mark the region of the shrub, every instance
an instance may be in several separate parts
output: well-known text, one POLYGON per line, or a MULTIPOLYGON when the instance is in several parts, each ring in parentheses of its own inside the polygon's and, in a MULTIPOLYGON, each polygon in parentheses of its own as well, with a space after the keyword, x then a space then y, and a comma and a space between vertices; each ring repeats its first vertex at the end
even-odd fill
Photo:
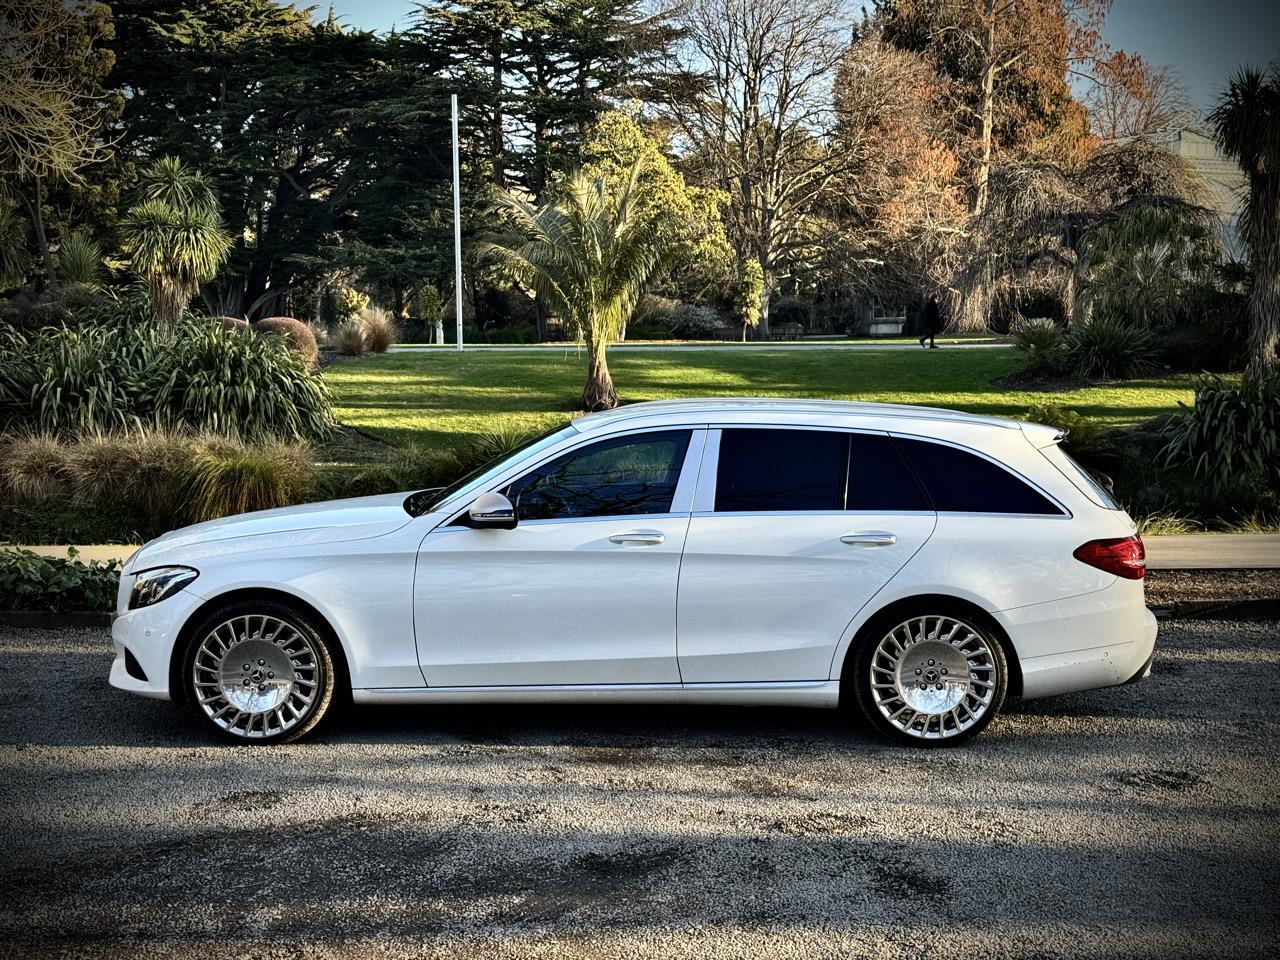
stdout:
POLYGON ((339 352, 347 356, 361 356, 365 351, 365 342, 363 330, 359 324, 354 322, 347 322, 338 327, 334 337, 334 341, 339 352))
POLYGON ((312 472, 311 460, 305 448, 297 444, 275 443, 252 447, 221 441, 199 446, 188 468, 188 496, 183 510, 189 519, 197 521, 213 519, 234 514, 285 506, 295 501, 310 483, 312 472))
POLYGON ((46 433, 31 433, 12 437, 0 446, 0 477, 7 492, 17 499, 37 503, 54 499, 66 490, 66 485, 62 470, 62 447, 53 435, 46 433))
POLYGON ((60 281, 70 284, 79 284, 91 288, 97 285, 101 279, 102 265, 102 248, 96 241, 82 234, 76 233, 65 237, 59 245, 57 257, 57 274, 60 281))
POLYGON ((387 310, 377 307, 367 307, 360 316, 360 325, 363 335, 365 346, 370 352, 383 353, 397 341, 399 335, 398 324, 387 310))
POLYGON ((418 289, 415 299, 415 305, 417 312, 417 323, 416 338, 420 338, 425 342, 431 342, 435 339, 436 329, 442 322, 442 305, 439 293, 434 285, 429 283, 425 283, 418 289))
POLYGON ((340 324, 356 321, 368 306, 370 301, 368 296, 350 287, 344 287, 337 293, 336 314, 336 322, 340 324))
POLYGON ((465 456, 471 463, 468 470, 504 455, 527 442, 537 432, 513 423, 504 423, 478 434, 468 445, 465 456))
POLYGON ((1033 318, 1022 322, 1013 336, 1013 345, 1025 355, 1024 373, 1031 376, 1047 376, 1062 372, 1066 359, 1066 350, 1062 331, 1053 320, 1046 318, 1033 318))
POLYGON ((1144 372, 1151 367, 1152 337, 1146 330, 1120 320, 1098 315, 1072 331, 1067 341, 1067 353, 1073 370, 1078 376, 1095 379, 1129 379, 1144 372))
POLYGON ((154 410, 151 422, 160 427, 182 426, 251 441, 276 439, 297 440, 326 436, 330 427, 330 397, 323 380, 273 338, 236 336, 208 323, 191 322, 163 347, 163 365, 143 374, 141 391, 154 410))
POLYGON ((389 462, 389 474, 393 481, 393 490, 425 489, 446 486, 467 472, 471 467, 457 451, 412 444, 394 451, 389 462))
POLYGON ((78 328, 45 329, 29 333, 13 330, 0 330, 0 427, 24 426, 58 433, 121 429, 146 424, 162 428, 184 427, 252 440, 283 439, 295 440, 326 435, 329 427, 329 394, 322 380, 273 337, 241 337, 204 318, 188 317, 170 331, 151 324, 84 323, 78 328))
POLYGON ((1066 430, 1067 434, 1061 444, 1080 460, 1091 460, 1106 448, 1103 428, 1095 421, 1091 420, 1075 411, 1066 409, 1054 404, 1040 404, 1030 407, 1022 419, 1030 422, 1039 423, 1066 430))
POLYGON ((1168 441, 1161 453, 1166 464, 1187 466, 1214 491, 1223 491, 1237 484, 1258 484, 1273 494, 1280 492, 1280 374, 1264 379, 1245 379, 1238 388, 1216 377, 1204 377, 1197 386, 1193 408, 1183 407, 1182 414, 1171 421, 1166 432, 1168 441))
POLYGON ((678 305, 675 300, 653 294, 645 294, 640 299, 633 313, 632 323, 638 325, 653 325, 669 327, 673 322, 676 309, 678 305))
POLYGON ((71 547, 66 558, 46 557, 27 550, 0 549, 0 609, 14 610, 85 611, 108 611, 114 608, 122 565, 117 561, 84 563, 76 560, 77 552, 71 547))
POLYGON ((680 337, 690 339, 709 339, 725 326, 724 320, 719 313, 712 308, 701 304, 681 303, 673 310, 671 320, 672 332, 680 337))
POLYGON ((21 503, 60 502, 76 506, 118 506, 131 515, 143 515, 157 533, 176 524, 200 521, 243 511, 287 505, 305 499, 313 482, 313 469, 306 449, 296 444, 276 442, 255 445, 220 436, 141 429, 118 433, 92 433, 62 442, 45 434, 11 439, 0 448, 5 463, 0 475, 11 498, 21 503), (47 464, 44 477, 32 476, 32 465, 38 456, 47 464))
POLYGON ((262 335, 273 335, 282 337, 288 347, 310 367, 318 363, 319 351, 316 336, 308 325, 290 317, 272 317, 260 320, 251 325, 253 332, 262 335))

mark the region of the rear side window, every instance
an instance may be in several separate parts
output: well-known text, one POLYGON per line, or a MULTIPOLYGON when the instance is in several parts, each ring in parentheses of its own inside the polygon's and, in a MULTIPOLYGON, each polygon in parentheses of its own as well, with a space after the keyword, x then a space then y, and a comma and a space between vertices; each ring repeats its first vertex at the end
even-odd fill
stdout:
POLYGON ((931 510, 931 506, 910 468, 906 465, 891 438, 883 435, 850 434, 850 463, 846 509, 853 510, 888 512, 931 510))
POLYGON ((848 434, 811 430, 730 429, 723 431, 720 441, 715 503, 716 512, 759 511, 835 511, 843 509, 848 453, 848 434))
POLYGON ((1010 514, 1062 515, 1062 510, 1043 495, 1008 470, 977 455, 940 443, 897 438, 897 444, 925 486, 935 509, 940 512, 954 512, 1010 514))
POLYGON ((758 429, 726 429, 721 434, 715 505, 716 512, 809 511, 859 510, 880 512, 930 510, 927 498, 888 436, 812 430, 758 429))

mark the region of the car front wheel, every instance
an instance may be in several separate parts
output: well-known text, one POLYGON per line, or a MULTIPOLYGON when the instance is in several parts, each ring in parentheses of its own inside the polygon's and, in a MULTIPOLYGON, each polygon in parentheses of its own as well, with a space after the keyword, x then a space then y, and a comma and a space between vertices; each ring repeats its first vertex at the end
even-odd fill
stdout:
POLYGON ((335 694, 334 662, 329 647, 309 616, 287 605, 270 601, 237 601, 208 614, 189 632, 182 674, 188 703, 200 718, 220 734, 242 743, 278 743, 296 740, 313 730, 330 710, 335 694))
POLYGON ((924 610, 877 619, 867 630, 851 677, 861 709, 876 729, 896 740, 917 745, 942 745, 960 743, 976 735, 997 715, 1003 703, 1007 686, 1007 662, 1001 645, 992 630, 966 611, 924 610))

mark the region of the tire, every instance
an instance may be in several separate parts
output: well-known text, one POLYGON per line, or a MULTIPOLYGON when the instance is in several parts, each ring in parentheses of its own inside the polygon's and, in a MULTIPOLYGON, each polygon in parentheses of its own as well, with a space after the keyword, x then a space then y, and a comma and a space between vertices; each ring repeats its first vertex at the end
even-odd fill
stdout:
POLYGON ((858 646, 842 677, 842 688, 851 686, 861 710, 876 731, 899 743, 925 747, 957 745, 973 738, 992 721, 1003 705, 1008 683, 1008 665, 1000 638, 987 620, 961 604, 925 601, 877 616, 860 631, 858 646))
POLYGON ((209 728, 225 738, 239 743, 274 744, 296 741, 310 734, 328 715, 335 701, 337 682, 334 657, 325 633, 313 614, 281 601, 266 599, 234 600, 203 615, 187 632, 180 676, 187 706, 209 728))

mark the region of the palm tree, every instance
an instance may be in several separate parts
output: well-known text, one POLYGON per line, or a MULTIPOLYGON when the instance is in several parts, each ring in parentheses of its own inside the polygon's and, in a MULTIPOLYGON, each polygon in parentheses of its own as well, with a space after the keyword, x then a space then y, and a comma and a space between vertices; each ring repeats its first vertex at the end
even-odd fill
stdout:
POLYGON ((190 169, 175 158, 162 158, 143 173, 137 191, 137 200, 119 224, 123 247, 131 256, 132 270, 147 279, 156 318, 168 324, 175 324, 202 283, 213 278, 227 259, 232 240, 222 227, 216 196, 211 186, 199 172, 190 169))
POLYGON ((645 289, 669 263, 676 245, 661 242, 654 218, 637 210, 637 166, 632 166, 618 189, 604 177, 590 177, 579 171, 569 177, 554 200, 538 208, 507 192, 498 192, 496 206, 510 224, 508 231, 482 240, 478 249, 509 275, 532 288, 551 311, 559 315, 587 346, 588 372, 581 399, 586 410, 610 409, 617 405, 617 396, 607 363, 607 347, 618 338, 645 289))
POLYGON ((1249 302, 1250 332, 1248 373, 1261 379, 1276 367, 1280 335, 1280 65, 1275 65, 1266 73, 1253 67, 1239 70, 1232 78, 1209 119, 1220 147, 1240 165, 1248 180, 1248 192, 1241 211, 1242 236, 1251 256, 1253 276, 1249 302))

